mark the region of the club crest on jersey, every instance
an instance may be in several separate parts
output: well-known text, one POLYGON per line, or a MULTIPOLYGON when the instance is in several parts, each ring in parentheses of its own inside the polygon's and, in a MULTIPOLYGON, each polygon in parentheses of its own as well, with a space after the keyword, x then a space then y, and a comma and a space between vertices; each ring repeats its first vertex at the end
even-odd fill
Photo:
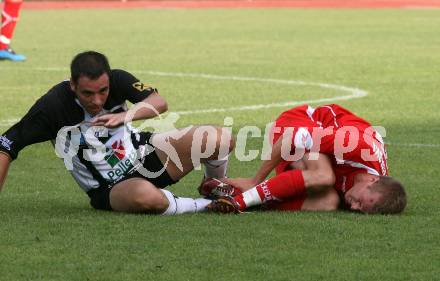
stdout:
POLYGON ((136 150, 129 153, 126 150, 121 139, 113 143, 111 147, 110 153, 104 158, 107 163, 114 169, 107 172, 108 178, 113 181, 117 180, 134 169, 134 164, 136 160, 137 156, 136 150))
POLYGON ((119 141, 115 141, 112 145, 112 149, 110 152, 110 154, 106 155, 104 159, 106 160, 109 165, 113 168, 122 160, 124 159, 125 155, 125 149, 123 145, 121 140, 117 140, 119 141))
POLYGON ((136 82, 131 85, 136 89, 141 92, 147 90, 149 90, 153 89, 151 86, 144 84, 141 82, 136 82))
POLYGON ((0 136, 0 145, 2 146, 9 151, 11 150, 11 146, 13 143, 14 142, 10 140, 4 136, 0 136))

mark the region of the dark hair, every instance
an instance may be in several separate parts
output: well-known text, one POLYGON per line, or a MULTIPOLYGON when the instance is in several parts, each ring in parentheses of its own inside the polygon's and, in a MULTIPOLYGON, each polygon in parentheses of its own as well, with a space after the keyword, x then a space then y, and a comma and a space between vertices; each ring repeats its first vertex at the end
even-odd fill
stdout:
POLYGON ((77 54, 72 60, 70 68, 71 72, 71 77, 72 81, 76 84, 81 76, 84 76, 90 79, 95 79, 99 78, 102 74, 107 73, 110 77, 110 68, 109 63, 105 55, 94 51, 87 51, 77 54))
POLYGON ((381 197, 378 201, 373 207, 370 213, 381 214, 397 214, 402 212, 406 206, 407 201, 406 197, 406 193, 402 184, 394 178, 386 176, 381 176, 377 182, 370 186, 372 191, 380 193, 381 197))

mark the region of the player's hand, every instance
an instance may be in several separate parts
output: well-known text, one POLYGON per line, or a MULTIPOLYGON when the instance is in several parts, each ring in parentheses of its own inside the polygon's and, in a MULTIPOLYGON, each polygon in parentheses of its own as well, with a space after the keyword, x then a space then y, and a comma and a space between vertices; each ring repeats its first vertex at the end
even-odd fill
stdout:
POLYGON ((259 184, 254 178, 222 178, 221 181, 234 187, 238 188, 243 191, 245 191, 259 184))
POLYGON ((98 117, 93 120, 92 121, 92 125, 95 126, 103 126, 107 128, 114 128, 119 126, 123 124, 125 119, 126 114, 125 112, 121 112, 121 113, 110 114, 106 114, 98 117))

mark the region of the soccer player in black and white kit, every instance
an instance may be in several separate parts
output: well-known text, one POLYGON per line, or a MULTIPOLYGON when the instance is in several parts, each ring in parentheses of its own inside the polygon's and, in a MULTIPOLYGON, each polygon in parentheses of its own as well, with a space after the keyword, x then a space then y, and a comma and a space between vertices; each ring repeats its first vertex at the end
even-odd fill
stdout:
POLYGON ((221 178, 225 176, 227 164, 227 157, 234 145, 233 137, 227 130, 212 126, 194 126, 165 133, 140 132, 131 126, 131 121, 153 118, 167 110, 167 103, 154 87, 145 85, 128 72, 110 68, 107 58, 98 52, 88 51, 75 56, 71 64, 71 78, 56 85, 37 101, 23 118, 0 137, 0 190, 4 183, 10 163, 15 160, 22 149, 29 145, 50 140, 55 144, 57 154, 64 159, 65 164, 78 184, 89 195, 91 205, 97 209, 142 213, 169 214, 191 213, 203 211, 210 200, 177 197, 164 188, 175 183, 192 170, 197 163, 205 163, 205 177, 221 178), (128 110, 126 101, 133 103, 133 108, 128 110))

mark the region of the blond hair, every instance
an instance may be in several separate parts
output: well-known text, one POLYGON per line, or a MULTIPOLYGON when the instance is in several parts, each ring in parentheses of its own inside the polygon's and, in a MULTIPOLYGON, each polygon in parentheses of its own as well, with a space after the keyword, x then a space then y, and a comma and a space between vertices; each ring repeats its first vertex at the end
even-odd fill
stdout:
POLYGON ((380 193, 381 197, 369 213, 376 214, 397 214, 401 213, 405 209, 407 202, 406 193, 404 188, 402 184, 394 178, 386 176, 380 176, 379 180, 369 187, 372 191, 380 193))

